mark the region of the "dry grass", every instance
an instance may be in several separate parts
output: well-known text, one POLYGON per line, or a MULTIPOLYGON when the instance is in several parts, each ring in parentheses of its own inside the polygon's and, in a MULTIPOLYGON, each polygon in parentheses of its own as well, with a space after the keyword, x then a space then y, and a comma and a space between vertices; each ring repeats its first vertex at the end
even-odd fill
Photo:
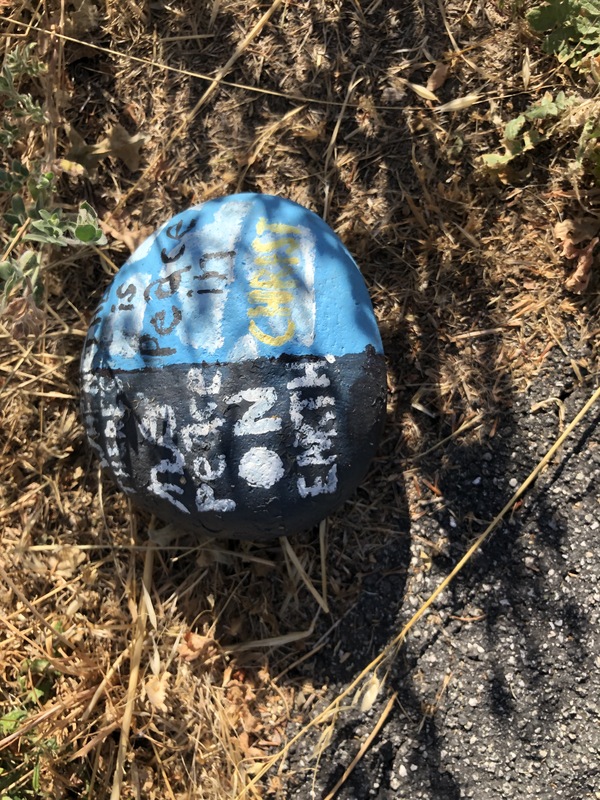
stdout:
MULTIPOLYGON (((144 136, 140 169, 132 172, 115 156, 84 176, 65 169, 59 180, 59 199, 66 207, 88 198, 102 217, 111 244, 101 253, 46 253, 45 295, 35 334, 26 335, 6 313, 0 322, 0 468, 1 582, 0 717, 24 711, 0 742, 1 787, 8 797, 187 798, 286 797, 286 763, 271 761, 299 727, 323 722, 320 755, 342 710, 340 703, 319 717, 315 710, 328 688, 313 684, 302 668, 332 639, 384 544, 398 532, 398 514, 418 518, 444 501, 421 455, 442 449, 448 438, 479 442, 495 433, 501 415, 569 329, 584 342, 598 335, 598 278, 581 298, 564 291, 565 268, 550 231, 561 214, 598 214, 599 190, 591 184, 569 185, 563 156, 542 151, 527 182, 508 187, 480 173, 476 156, 498 146, 497 117, 505 120, 548 87, 562 87, 569 79, 545 59, 509 6, 416 0, 400 12, 390 3, 276 1, 259 7, 244 0, 158 4, 44 0, 3 5, 2 48, 35 41, 49 68, 33 89, 46 103, 50 123, 21 142, 20 157, 59 168, 70 149, 67 123, 93 144, 115 123, 144 136), (89 317, 104 285, 135 243, 169 215, 208 198, 243 189, 286 195, 325 216, 361 263, 378 316, 389 363, 388 426, 367 482, 320 533, 267 543, 192 541, 129 508, 126 500, 101 474, 86 445, 78 416, 78 360, 89 317), (481 99, 459 111, 442 113, 412 86, 425 86, 438 61, 449 67, 446 82, 435 90, 441 104, 475 94, 481 99), (526 47, 531 54, 531 80, 523 87, 522 68, 526 47)), ((356 684, 362 704, 372 686, 371 664, 356 684)), ((3 235, 2 250, 19 245, 3 235)))

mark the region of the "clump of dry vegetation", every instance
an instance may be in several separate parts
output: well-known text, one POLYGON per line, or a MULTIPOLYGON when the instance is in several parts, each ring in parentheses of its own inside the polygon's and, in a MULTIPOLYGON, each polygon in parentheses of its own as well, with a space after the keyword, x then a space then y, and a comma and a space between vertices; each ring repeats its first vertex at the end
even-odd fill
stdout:
MULTIPOLYGON (((451 437, 477 440, 494 435, 501 413, 571 327, 583 342, 598 335, 597 243, 600 230, 598 57, 579 73, 542 52, 540 40, 510 3, 416 2, 401 11, 387 2, 248 3, 244 0, 161 3, 42 0, 41 4, 0 2, 4 72, 1 195, 0 389, 2 416, 0 439, 0 626, 0 795, 6 798, 189 798, 284 797, 291 776, 276 755, 303 725, 326 722, 317 755, 324 749, 341 709, 319 718, 315 710, 329 690, 304 668, 332 640, 386 540, 406 536, 397 522, 400 511, 416 519, 439 501, 438 476, 422 470, 418 455, 451 437), (87 325, 101 290, 132 249, 160 222, 193 203, 241 190, 283 194, 323 215, 350 248, 365 273, 382 331, 389 367, 388 423, 381 450, 363 487, 320 531, 286 542, 219 542, 186 538, 135 511, 101 474, 85 443, 78 415, 78 360, 87 325)), ((371 705, 381 685, 368 671, 357 680, 355 702, 371 705)))

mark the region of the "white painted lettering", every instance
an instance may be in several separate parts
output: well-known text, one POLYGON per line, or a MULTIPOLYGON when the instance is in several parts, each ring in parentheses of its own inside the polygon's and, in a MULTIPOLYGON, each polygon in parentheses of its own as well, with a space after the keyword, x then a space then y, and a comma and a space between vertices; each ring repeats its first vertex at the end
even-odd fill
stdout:
POLYGON ((226 468, 226 459, 225 455, 221 454, 217 456, 217 466, 213 467, 205 456, 200 456, 196 457, 193 462, 193 468, 194 474, 201 482, 214 480, 222 476, 226 468))
POLYGON ((282 421, 280 417, 274 416, 265 417, 266 413, 273 407, 277 399, 277 393, 273 387, 260 387, 243 390, 239 393, 225 399, 227 405, 238 405, 245 401, 251 403, 250 407, 234 425, 234 434, 239 436, 250 434, 258 435, 278 430, 282 428, 282 421))
POLYGON ((192 369, 188 377, 188 389, 192 395, 189 405, 189 413, 194 422, 183 427, 181 431, 181 436, 184 448, 187 452, 191 452, 201 439, 217 431, 224 424, 225 420, 214 413, 218 407, 216 401, 204 402, 198 405, 197 398, 218 395, 221 389, 222 377, 220 370, 216 372, 209 386, 206 385, 204 374, 201 369, 192 369))
POLYGON ((198 489, 196 495, 196 507, 199 512, 210 511, 221 513, 235 510, 236 506, 235 502, 231 499, 224 499, 216 500, 214 496, 214 490, 208 484, 202 484, 198 489))
POLYGON ((329 387, 331 382, 326 373, 321 371, 329 360, 293 365, 297 369, 302 369, 304 374, 287 382, 287 387, 290 391, 290 417, 296 433, 294 446, 300 450, 296 458, 297 468, 316 467, 329 467, 326 475, 317 476, 311 485, 307 485, 307 478, 301 474, 297 480, 298 493, 303 497, 335 492, 337 487, 337 457, 333 449, 333 440, 338 434, 336 427, 335 400, 333 396, 324 394, 308 397, 303 397, 303 390, 329 387))
POLYGON ((184 458, 174 442, 174 435, 176 431, 176 420, 173 408, 168 405, 157 405, 149 408, 139 420, 138 424, 141 432, 150 443, 164 448, 169 451, 170 458, 163 459, 151 468, 148 490, 156 496, 167 500, 179 510, 187 514, 188 510, 182 502, 173 496, 173 494, 183 494, 183 487, 177 483, 170 483, 165 481, 165 474, 179 477, 180 479, 184 477, 184 458))
POLYGON ((301 497, 314 496, 325 493, 334 493, 337 488, 337 464, 333 464, 324 483, 322 477, 317 477, 313 485, 308 486, 304 477, 302 475, 298 480, 298 490, 301 497))
POLYGON ((330 385, 330 381, 326 374, 317 375, 317 369, 325 365, 326 361, 319 361, 315 362, 305 362, 299 365, 293 365, 293 368, 298 368, 303 370, 304 374, 297 378, 290 380, 287 384, 288 389, 295 389, 305 387, 326 387, 330 385))

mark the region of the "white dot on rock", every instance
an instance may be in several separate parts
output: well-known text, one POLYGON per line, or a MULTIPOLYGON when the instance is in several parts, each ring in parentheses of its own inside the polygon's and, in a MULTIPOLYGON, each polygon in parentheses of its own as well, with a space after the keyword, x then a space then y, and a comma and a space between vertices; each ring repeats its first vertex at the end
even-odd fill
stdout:
POLYGON ((239 475, 251 486, 265 488, 270 488, 282 478, 284 474, 283 462, 277 453, 264 447, 254 447, 247 451, 240 460, 239 469, 239 475))

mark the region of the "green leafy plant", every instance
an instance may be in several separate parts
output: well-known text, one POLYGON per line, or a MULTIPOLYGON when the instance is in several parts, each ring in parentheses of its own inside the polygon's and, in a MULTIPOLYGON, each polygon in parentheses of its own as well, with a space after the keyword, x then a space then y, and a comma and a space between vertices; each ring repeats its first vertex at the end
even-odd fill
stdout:
POLYGON ((42 75, 45 71, 45 66, 34 54, 35 44, 28 44, 14 49, 6 55, 4 64, 0 73, 0 96, 5 113, 0 132, 0 145, 7 147, 12 146, 21 134, 21 126, 14 121, 25 122, 31 125, 41 125, 47 122, 46 115, 39 103, 35 101, 30 93, 24 93, 19 90, 19 85, 24 78, 33 78, 42 75))
MULTIPOLYGON (((541 100, 527 108, 523 113, 512 119, 504 126, 502 136, 503 152, 486 154, 480 157, 480 163, 487 171, 498 174, 510 175, 513 170, 513 160, 522 155, 530 155, 537 145, 544 141, 557 140, 567 134, 573 142, 573 132, 577 137, 577 144, 566 166, 565 177, 576 182, 584 175, 592 176, 596 180, 600 180, 600 98, 585 99, 575 94, 568 97, 560 92, 553 98, 548 92, 541 100)), ((524 171, 531 169, 531 160, 524 170, 513 172, 522 178, 524 171)))
MULTIPOLYGON (((47 793, 42 793, 41 778, 41 769, 45 759, 51 759, 53 754, 57 749, 57 742, 53 737, 36 743, 31 735, 27 744, 18 754, 12 754, 9 750, 0 754, 0 800, 31 800, 35 798, 47 797, 47 793)), ((19 710, 6 715, 2 719, 2 729, 8 734, 15 731, 23 721, 23 717, 19 717, 19 710)))
POLYGON ((600 103, 598 103, 596 114, 587 119, 582 128, 575 156, 575 167, 580 171, 584 172, 586 171, 591 172, 597 180, 600 180, 600 103))
POLYGON ((58 247, 106 244, 95 210, 87 203, 82 203, 76 212, 66 212, 54 200, 56 180, 55 173, 44 169, 39 159, 26 163, 12 151, 23 150, 17 146, 25 136, 47 124, 48 120, 44 109, 25 88, 32 88, 30 83, 44 74, 46 66, 36 57, 33 43, 15 48, 6 57, 0 73, 0 106, 3 111, 3 119, 0 129, 0 152, 7 167, 0 169, 0 202, 4 208, 2 216, 10 245, 0 257, 0 310, 7 305, 13 292, 22 286, 38 303, 43 295, 40 274, 44 252, 39 246, 47 245, 58 247), (29 242, 38 246, 20 251, 22 244, 29 242))
MULTIPOLYGON (((32 730, 22 738, 17 752, 13 752, 10 747, 0 752, 0 800, 27 800, 44 796, 41 792, 41 769, 44 759, 51 758, 58 745, 54 736, 40 740, 32 730)), ((16 681, 18 695, 15 699, 15 707, 0 717, 0 739, 9 736, 19 730, 33 709, 52 696, 54 684, 57 674, 48 659, 26 659, 22 665, 16 681)))
POLYGON ((502 141, 504 148, 504 153, 485 154, 481 158, 483 164, 486 168, 499 171, 504 170, 513 159, 532 150, 539 144, 551 136, 558 122, 563 115, 577 100, 573 97, 567 97, 563 92, 559 92, 554 99, 550 93, 546 93, 541 100, 528 107, 526 111, 509 121, 504 128, 502 141))
POLYGON ((544 51, 557 57, 560 62, 580 71, 591 71, 591 60, 600 56, 600 0, 547 0, 541 4, 534 6, 527 12, 526 18, 533 31, 545 34, 543 45, 544 51))

